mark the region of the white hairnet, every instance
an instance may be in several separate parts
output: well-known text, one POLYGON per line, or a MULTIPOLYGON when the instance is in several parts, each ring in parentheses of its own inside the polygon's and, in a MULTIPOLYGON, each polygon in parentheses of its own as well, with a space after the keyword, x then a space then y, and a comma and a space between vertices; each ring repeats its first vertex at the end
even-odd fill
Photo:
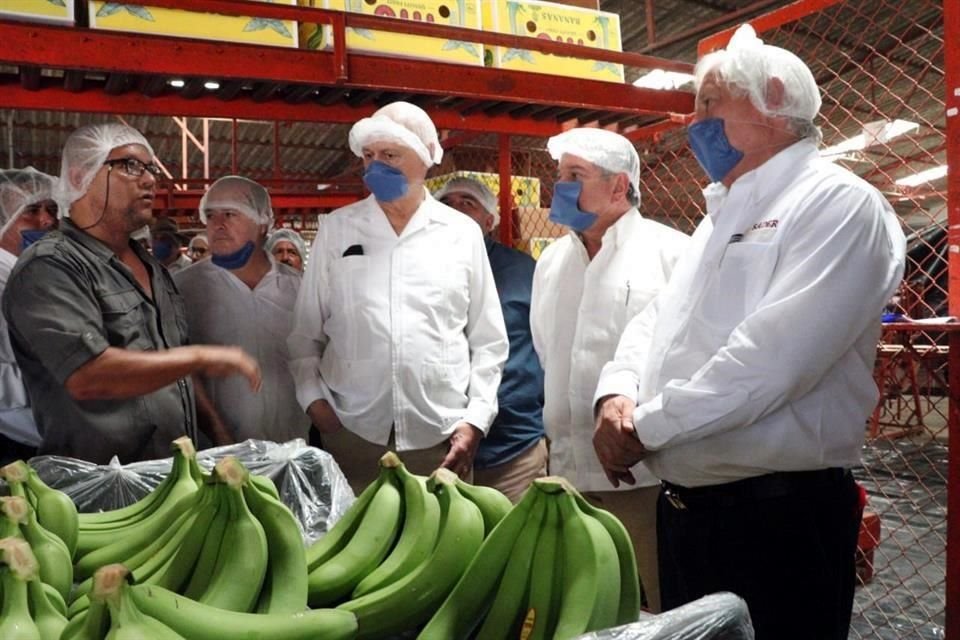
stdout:
POLYGON ((428 167, 441 162, 443 150, 439 142, 436 127, 426 112, 416 105, 407 102, 399 101, 387 105, 378 110, 370 117, 362 119, 353 125, 348 136, 350 149, 356 156, 362 157, 362 148, 373 142, 382 141, 392 141, 400 143, 414 150, 428 167))
POLYGON ((266 189, 258 183, 240 176, 226 176, 215 181, 201 199, 199 207, 199 217, 205 225, 207 221, 206 212, 210 210, 232 210, 243 214, 259 224, 269 226, 273 224, 273 213, 270 197, 266 189))
POLYGON ((726 49, 707 54, 697 64, 695 71, 695 85, 698 89, 706 74, 716 72, 722 80, 747 94, 753 106, 764 115, 786 117, 812 122, 821 107, 821 97, 815 80, 808 66, 794 54, 782 48, 764 44, 749 24, 745 24, 737 29, 726 49), (783 103, 779 105, 768 105, 766 100, 768 81, 775 77, 782 82, 784 89, 783 103))
POLYGON ((442 200, 445 196, 456 193, 465 194, 469 195, 476 199, 484 209, 494 217, 494 227, 498 226, 500 222, 500 218, 497 199, 486 185, 474 179, 466 177, 457 177, 448 181, 435 195, 435 199, 442 200))
POLYGON ((553 159, 559 162, 564 154, 575 155, 609 172, 616 173, 626 173, 639 199, 640 194, 640 161, 636 150, 631 142, 624 137, 611 131, 593 128, 573 128, 548 139, 547 148, 553 159))
POLYGON ((204 234, 197 234, 191 239, 188 245, 188 249, 190 250, 194 249, 196 243, 200 241, 204 242, 205 244, 209 245, 208 237, 204 234))
POLYGON ((12 169, 0 171, 0 237, 29 206, 48 200, 53 200, 57 179, 30 167, 23 169, 12 169))
MULTIPOLYGON (((67 138, 62 153, 61 171, 58 186, 58 201, 68 206, 82 197, 87 191, 91 183, 113 149, 132 144, 140 145, 146 148, 152 158, 154 154, 153 149, 141 133, 128 125, 113 122, 83 126, 76 130, 67 138)), ((61 211, 61 215, 66 215, 67 211, 61 211)))
POLYGON ((302 260, 306 260, 306 249, 304 240, 297 232, 291 229, 278 229, 269 236, 266 242, 265 248, 268 253, 272 253, 277 242, 283 241, 287 241, 293 244, 302 260))

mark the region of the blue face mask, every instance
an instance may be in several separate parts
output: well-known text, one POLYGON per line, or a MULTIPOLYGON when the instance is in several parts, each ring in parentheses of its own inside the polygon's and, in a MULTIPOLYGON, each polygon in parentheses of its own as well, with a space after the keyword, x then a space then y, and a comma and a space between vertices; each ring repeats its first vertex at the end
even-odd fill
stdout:
POLYGON ((378 201, 385 202, 395 201, 407 193, 408 183, 405 175, 397 169, 379 161, 373 161, 368 166, 363 175, 363 181, 378 201))
POLYGON ((20 232, 21 236, 21 245, 20 243, 21 252, 40 239, 49 232, 46 230, 24 230, 20 232))
POLYGON ((254 251, 256 244, 252 241, 248 241, 237 251, 233 253, 224 255, 213 254, 211 258, 212 262, 219 267, 231 270, 240 269, 248 262, 254 251))
POLYGON ((555 183, 549 217, 552 222, 566 226, 578 232, 583 232, 594 224, 598 216, 593 213, 583 211, 579 207, 578 202, 582 189, 582 183, 561 181, 555 183))
POLYGON ((724 121, 718 118, 709 118, 693 124, 687 128, 688 142, 698 161, 713 182, 718 182, 724 179, 744 156, 743 152, 733 147, 725 134, 724 121))
POLYGON ((155 240, 152 246, 152 250, 154 257, 161 261, 164 261, 168 259, 173 255, 174 249, 174 244, 164 240, 155 240))

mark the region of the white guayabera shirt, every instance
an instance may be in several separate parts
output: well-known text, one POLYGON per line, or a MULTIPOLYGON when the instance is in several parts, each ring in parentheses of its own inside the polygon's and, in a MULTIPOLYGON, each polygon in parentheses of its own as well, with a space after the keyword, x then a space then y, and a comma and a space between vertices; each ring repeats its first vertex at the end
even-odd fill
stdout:
POLYGON ((467 421, 486 433, 497 412, 497 392, 509 347, 499 300, 480 227, 469 218, 437 201, 425 192, 424 200, 399 237, 373 196, 333 212, 322 220, 312 249, 295 310, 293 331, 288 341, 291 358, 290 367, 297 384, 297 397, 304 410, 316 399, 327 399, 346 428, 373 443, 386 444, 393 426, 398 450, 430 448, 449 438, 457 422, 467 421))
MULTIPOLYGON (((580 491, 614 491, 613 487, 605 475, 593 448, 593 395, 603 365, 612 359, 622 333, 630 320, 644 309, 667 282, 677 261, 688 245, 690 237, 669 227, 644 218, 634 207, 626 213, 604 233, 600 250, 591 261, 581 240, 573 231, 549 246, 540 258, 535 271, 531 304, 531 327, 535 347, 545 373, 544 400, 544 426, 550 441, 550 474, 568 477, 580 491)), ((658 480, 640 463, 633 470, 638 485, 620 485, 623 490, 656 484, 658 480)))
POLYGON ((628 326, 614 360, 605 367, 595 398, 618 393, 638 400, 633 420, 640 440, 654 453, 645 460, 657 477, 687 487, 717 484, 773 472, 857 466, 867 417, 878 399, 872 374, 882 308, 901 282, 905 257, 905 239, 893 210, 878 191, 849 172, 819 158, 815 144, 802 140, 735 181, 729 191, 717 182, 706 189, 708 215, 694 232, 692 246, 676 269, 674 277, 650 313, 639 316, 628 326))

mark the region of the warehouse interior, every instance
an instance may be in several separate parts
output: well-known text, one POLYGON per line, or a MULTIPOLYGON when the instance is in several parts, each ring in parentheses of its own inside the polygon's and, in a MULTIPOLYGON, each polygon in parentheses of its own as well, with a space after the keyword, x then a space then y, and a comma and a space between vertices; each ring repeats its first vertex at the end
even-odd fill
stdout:
MULTIPOLYGON (((327 212, 365 197, 361 164, 345 144, 351 124, 391 101, 406 100, 426 109, 440 130, 445 158, 430 176, 482 173, 498 194, 503 214, 499 239, 535 256, 563 231, 547 220, 556 167, 546 150, 547 137, 574 126, 608 128, 630 138, 641 156, 642 214, 689 233, 703 217, 706 179, 686 143, 685 129, 694 107, 691 72, 699 56, 724 45, 738 25, 750 21, 763 41, 791 50, 810 65, 821 90, 822 154, 876 186, 894 207, 908 238, 908 261, 902 289, 886 310, 897 317, 883 331, 875 373, 882 399, 865 427, 864 465, 854 473, 868 493, 869 526, 862 527, 851 639, 931 640, 960 637, 960 554, 948 555, 949 543, 960 550, 960 456, 948 441, 960 433, 960 342, 949 318, 960 311, 960 285, 949 277, 948 263, 956 257, 952 228, 960 223, 960 177, 947 173, 948 149, 960 150, 960 125, 947 117, 960 103, 960 9, 948 0, 603 0, 586 4, 618 16, 622 51, 595 52, 597 61, 622 66, 623 80, 615 82, 447 63, 344 49, 340 43, 357 29, 401 31, 462 42, 471 35, 463 26, 420 23, 306 7, 261 3, 245 10, 237 0, 149 0, 150 7, 251 16, 262 21, 328 24, 328 50, 296 48, 138 34, 12 19, 0 13, 0 165, 60 173, 60 149, 70 132, 85 123, 121 120, 138 129, 151 141, 163 171, 155 215, 173 217, 187 234, 202 228, 196 209, 207 185, 224 174, 244 175, 269 187, 279 226, 298 230, 310 241, 327 212)), ((574 44, 485 32, 468 43, 478 48, 508 47, 583 59, 590 50, 574 44)))

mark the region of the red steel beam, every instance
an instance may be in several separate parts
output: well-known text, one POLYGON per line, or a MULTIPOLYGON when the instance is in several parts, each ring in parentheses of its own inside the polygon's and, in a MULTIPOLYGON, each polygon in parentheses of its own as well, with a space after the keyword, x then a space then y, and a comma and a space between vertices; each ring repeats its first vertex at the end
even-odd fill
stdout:
MULTIPOLYGON (((314 194, 296 194, 270 193, 272 208, 277 209, 335 209, 358 201, 364 197, 362 193, 336 193, 326 194, 322 192, 314 194)), ((184 191, 158 191, 156 199, 158 211, 165 209, 197 211, 203 192, 198 190, 184 191)))
MULTIPOLYGON (((945 109, 947 125, 947 156, 950 160, 947 177, 947 210, 949 254, 948 274, 948 307, 950 315, 960 315, 960 39, 954 36, 960 32, 960 1, 944 1, 944 33, 955 35, 944 38, 945 58, 945 109)), ((945 636, 951 640, 960 640, 960 445, 960 406, 960 335, 950 333, 949 376, 950 397, 949 401, 948 436, 954 444, 948 452, 946 575, 946 605, 945 636)))
MULTIPOLYGON (((758 34, 768 31, 798 20, 808 15, 822 11, 846 0, 798 0, 798 1, 748 21, 758 34)), ((701 57, 707 53, 725 47, 740 24, 716 33, 700 40, 698 44, 698 57, 701 57)))

